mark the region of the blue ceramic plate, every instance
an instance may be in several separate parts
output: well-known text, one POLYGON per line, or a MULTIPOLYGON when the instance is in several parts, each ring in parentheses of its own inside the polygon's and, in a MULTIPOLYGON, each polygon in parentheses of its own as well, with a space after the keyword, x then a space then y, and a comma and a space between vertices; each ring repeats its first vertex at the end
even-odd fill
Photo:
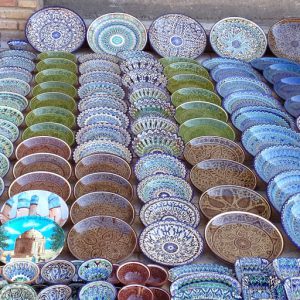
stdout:
POLYGON ((9 139, 12 143, 16 141, 18 139, 19 135, 19 130, 17 126, 13 123, 9 121, 2 119, 0 119, 0 133, 3 137, 4 136, 9 139))
POLYGON ((300 290, 300 277, 298 276, 299 277, 294 277, 286 279, 284 283, 284 289, 286 294, 289 300, 290 299, 295 299, 299 298, 300 290))
POLYGON ((273 64, 290 63, 294 62, 292 61, 287 59, 274 57, 263 57, 255 59, 250 62, 251 64, 254 68, 262 71, 269 66, 273 64))
POLYGON ((26 82, 29 83, 31 82, 33 77, 31 73, 25 69, 16 67, 3 67, 1 68, 0 69, 0 79, 7 78, 13 78, 21 80, 26 82))
POLYGON ((79 294, 79 298, 80 300, 84 300, 99 299, 97 298, 108 300, 113 300, 116 298, 117 292, 116 288, 111 284, 107 282, 103 281, 97 281, 86 284, 82 287, 79 294))
POLYGON ((89 60, 84 62, 79 65, 79 72, 82 74, 99 71, 100 72, 111 72, 120 76, 121 72, 120 68, 118 64, 108 60, 100 59, 95 59, 93 60, 89 60))
POLYGON ((0 176, 1 178, 6 176, 5 175, 8 173, 10 167, 10 163, 9 160, 4 154, 0 153, 0 176))
POLYGON ((0 92, 0 105, 2 106, 6 106, 17 109, 17 110, 22 111, 28 106, 28 100, 23 96, 19 94, 7 92, 0 92))
POLYGON ((282 98, 286 100, 289 98, 300 94, 300 77, 286 77, 288 78, 283 78, 278 81, 274 86, 274 89, 277 94, 282 98))
MULTIPOLYGON (((276 274, 279 279, 283 281, 290 277, 295 277, 300 276, 300 261, 298 258, 294 257, 280 257, 276 259, 275 259, 272 264, 276 274)), ((295 213, 300 212, 299 207, 297 208, 298 202, 299 204, 300 194, 296 194, 289 198, 288 200, 285 204, 285 208, 291 213, 295 213), (298 200, 297 202, 293 201, 297 199, 298 200)))
POLYGON ((16 283, 12 284, 10 284, 3 287, 0 292, 0 299, 11 300, 16 299, 15 295, 20 295, 20 299, 34 300, 38 299, 37 294, 33 287, 30 286, 26 284, 16 283))
POLYGON ((300 95, 296 95, 296 96, 291 97, 287 99, 284 103, 284 107, 288 113, 292 115, 293 117, 297 118, 300 114, 300 95))
POLYGON ((108 93, 118 98, 123 99, 125 95, 125 93, 123 89, 119 86, 112 83, 106 82, 92 82, 82 85, 78 90, 78 94, 80 98, 82 98, 95 95, 97 93, 108 93))
POLYGON ((0 92, 9 92, 18 94, 22 96, 26 96, 29 94, 30 90, 30 85, 26 82, 22 80, 11 78, 3 78, 5 79, 0 79, 0 92))
POLYGON ((290 64, 285 63, 287 64, 274 64, 269 66, 264 69, 263 74, 264 76, 270 83, 274 84, 280 80, 281 79, 288 77, 300 77, 300 65, 290 64))
POLYGON ((0 51, 0 58, 7 57, 16 56, 26 58, 31 60, 35 60, 37 57, 38 56, 34 53, 30 51, 18 50, 7 50, 0 51))
POLYGON ((53 285, 42 289, 42 290, 38 295, 38 299, 49 299, 49 297, 51 297, 50 299, 68 299, 71 297, 72 293, 72 288, 66 285, 59 284, 57 285, 53 285))
POLYGON ((122 85, 122 81, 120 76, 111 72, 105 71, 92 71, 94 72, 89 72, 81 75, 80 77, 79 75, 79 82, 82 86, 83 85, 87 83, 100 81, 103 82, 107 82, 115 84, 120 86, 122 85))
POLYGON ((218 66, 219 65, 224 64, 228 64, 232 65, 233 64, 238 66, 236 67, 243 66, 250 67, 250 64, 244 61, 232 58, 218 57, 214 58, 213 58, 205 60, 202 62, 202 66, 209 70, 211 70, 218 66))
POLYGON ((30 59, 18 56, 10 56, 6 57, 0 58, 0 68, 5 67, 15 67, 22 68, 28 71, 29 72, 33 72, 33 71, 35 68, 35 63, 31 60, 30 59))

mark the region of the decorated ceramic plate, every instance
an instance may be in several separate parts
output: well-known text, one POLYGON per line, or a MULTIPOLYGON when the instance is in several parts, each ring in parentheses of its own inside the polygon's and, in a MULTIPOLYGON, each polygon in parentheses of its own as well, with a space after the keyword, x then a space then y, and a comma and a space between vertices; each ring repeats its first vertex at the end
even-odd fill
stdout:
POLYGON ((288 59, 283 58, 271 57, 263 57, 255 59, 250 62, 252 66, 256 69, 263 71, 265 68, 273 64, 284 63, 292 63, 292 61, 288 59))
POLYGON ((87 36, 87 40, 90 47, 93 51, 97 53, 103 51, 110 54, 115 54, 121 51, 128 50, 141 50, 145 47, 147 40, 147 34, 146 29, 142 23, 136 18, 128 14, 122 13, 110 13, 101 16, 92 22, 88 29, 87 36))
POLYGON ((106 60, 102 59, 96 59, 94 60, 89 60, 79 65, 79 72, 83 75, 92 72, 111 72, 115 74, 119 75, 122 73, 118 64, 111 61, 106 60))
POLYGON ((170 266, 182 265, 193 262, 202 253, 204 245, 203 240, 199 232, 192 227, 180 222, 174 221, 159 221, 161 222, 156 222, 146 227, 142 232, 140 236, 139 243, 141 250, 148 258, 157 263, 170 266))
POLYGON ((16 50, 6 49, 0 52, 0 58, 6 57, 17 56, 25 58, 32 60, 35 60, 37 57, 37 55, 31 51, 21 50, 16 50))
POLYGON ((125 222, 117 218, 106 216, 95 216, 83 220, 74 225, 70 231, 67 238, 68 246, 72 254, 78 259, 86 260, 88 259, 101 257, 106 259, 113 263, 116 263, 129 257, 135 249, 137 242, 136 234, 132 227, 125 222))
POLYGON ((99 81, 99 78, 101 78, 101 81, 108 82, 121 86, 122 84, 122 80, 120 76, 112 72, 106 71, 91 71, 93 72, 88 72, 84 74, 82 74, 79 78, 79 82, 81 85, 95 81, 99 81))
POLYGON ((263 30, 256 24, 248 19, 236 17, 229 17, 221 20, 214 25, 210 32, 210 42, 214 51, 220 56, 225 57, 234 58, 249 61, 263 56, 266 50, 267 46, 267 40, 263 30))
POLYGON ((0 153, 4 154, 5 156, 9 158, 12 154, 14 150, 14 148, 13 144, 8 138, 1 134, 0 135, 0 153))
POLYGON ((104 298, 108 300, 112 300, 116 299, 117 291, 116 289, 111 283, 103 281, 94 281, 84 285, 80 290, 79 295, 79 299, 84 300, 88 300, 99 297, 100 294, 102 298, 104 298))
POLYGON ((38 53, 37 59, 39 60, 43 60, 49 58, 62 58, 67 59, 74 62, 75 63, 77 62, 77 58, 75 54, 73 54, 68 51, 60 51, 54 50, 56 51, 51 51, 43 52, 39 54, 38 53))
POLYGON ((269 219, 271 215, 271 210, 270 206, 265 198, 256 192, 251 189, 245 187, 234 185, 219 185, 211 188, 204 192, 200 197, 199 202, 199 206, 203 214, 209 219, 210 219, 221 213, 225 212, 236 211, 243 211, 248 212, 259 215, 267 219, 269 219))
POLYGON ((52 51, 63 51, 72 52, 80 48, 85 40, 86 32, 86 27, 84 22, 81 17, 74 12, 66 8, 58 7, 47 7, 34 13, 28 20, 25 29, 25 33, 29 43, 37 50, 41 52, 52 51))
POLYGON ((167 91, 163 88, 162 88, 155 86, 150 86, 142 84, 142 85, 135 86, 134 89, 131 90, 129 94, 129 99, 130 103, 134 104, 135 102, 140 100, 143 99, 153 98, 157 100, 160 100, 164 102, 168 102, 170 101, 170 97, 167 91))
POLYGON ((211 70, 218 66, 218 65, 225 64, 229 64, 233 65, 234 64, 238 66, 244 66, 248 67, 250 66, 249 63, 245 62, 245 61, 233 58, 219 57, 215 57, 203 61, 202 64, 202 66, 209 70, 211 70))
POLYGON ((72 61, 68 59, 62 58, 45 58, 45 59, 37 63, 36 68, 38 72, 42 72, 43 70, 54 69, 60 69, 67 70, 76 74, 78 73, 78 69, 77 64, 72 61))
POLYGON ((97 59, 110 61, 114 63, 118 64, 120 60, 118 56, 109 54, 102 51, 98 53, 89 53, 83 54, 78 57, 78 62, 81 64, 87 61, 92 60, 97 60, 97 59))
POLYGON ((21 80, 26 82, 29 83, 32 81, 33 75, 27 70, 22 68, 14 67, 3 67, 1 68, 0 69, 0 79, 7 78, 13 78, 21 80))
POLYGON ((0 58, 0 68, 7 67, 15 67, 22 68, 28 71, 29 72, 33 72, 35 68, 35 63, 31 60, 23 57, 17 56, 10 56, 6 57, 0 58))
POLYGON ((13 123, 9 121, 1 119, 0 120, 0 134, 4 136, 10 140, 11 142, 15 142, 18 139, 19 135, 19 130, 17 126, 13 123))
POLYGON ((160 56, 165 57, 175 56, 193 58, 200 56, 205 50, 207 39, 205 31, 201 24, 189 17, 181 14, 168 14, 162 16, 155 20, 154 20, 149 29, 149 40, 152 47, 160 56))
POLYGON ((42 261, 43 262, 51 260, 58 256, 62 250, 64 245, 65 239, 64 231, 62 229, 58 224, 49 218, 38 216, 22 216, 8 221, 0 227, 0 232, 2 237, 1 246, 0 244, 1 252, 0 260, 4 263, 17 260, 29 260, 37 263, 42 261))
POLYGON ((30 91, 30 87, 28 83, 22 80, 17 79, 13 78, 3 78, 5 79, 0 79, 0 92, 9 92, 18 94, 22 96, 26 96, 28 95, 30 91))
POLYGON ((57 92, 62 93, 74 98, 75 97, 77 96, 77 90, 74 86, 64 82, 56 81, 46 81, 48 82, 43 82, 35 86, 32 90, 32 96, 35 97, 43 93, 52 92, 57 92))
POLYGON ((36 297, 38 297, 36 292, 33 287, 30 286, 26 284, 16 283, 12 284, 10 284, 6 286, 5 286, 1 289, 0 294, 1 299, 5 299, 9 300, 14 299, 14 295, 19 295, 23 298, 22 299, 30 300, 34 300, 39 299, 36 297))
POLYGON ((4 106, 0 106, 0 119, 2 119, 10 122, 17 126, 19 126, 23 123, 24 119, 24 117, 23 113, 16 109, 10 107, 4 106))
POLYGON ((16 93, 4 92, 0 92, 0 105, 2 106, 6 106, 22 111, 28 106, 28 101, 25 97, 21 95, 16 93))
POLYGON ((10 163, 8 159, 4 154, 0 153, 0 176, 1 178, 5 176, 8 172, 10 167, 10 163))
POLYGON ((277 227, 267 220, 257 215, 246 212, 227 212, 218 215, 209 221, 205 229, 205 239, 210 249, 218 256, 229 263, 234 263, 239 257, 260 257, 272 260, 278 257, 281 253, 283 249, 283 238, 277 227))
POLYGON ((45 190, 29 190, 15 195, 7 200, 3 205, 1 209, 1 222, 4 223, 12 219, 14 219, 20 216, 38 216, 47 217, 53 220, 61 226, 63 226, 67 220, 69 215, 69 211, 68 207, 65 202, 61 197, 54 193, 49 192, 45 190))
POLYGON ((277 95, 285 100, 286 100, 291 97, 296 96, 300 94, 300 77, 287 77, 279 80, 279 81, 275 83, 274 88, 275 91, 277 95))
POLYGON ((5 189, 5 184, 2 178, 0 176, 0 195, 2 195, 5 189))
POLYGON ((35 78, 35 82, 39 84, 40 83, 48 81, 59 81, 67 83, 74 85, 76 85, 78 81, 77 79, 77 75, 74 73, 70 71, 63 69, 53 68, 55 69, 47 69, 43 70, 36 74, 35 78))

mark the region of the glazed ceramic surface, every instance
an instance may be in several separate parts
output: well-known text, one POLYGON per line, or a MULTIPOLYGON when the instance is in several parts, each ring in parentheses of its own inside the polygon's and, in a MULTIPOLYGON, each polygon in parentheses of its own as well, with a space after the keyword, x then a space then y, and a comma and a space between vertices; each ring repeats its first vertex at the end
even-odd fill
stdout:
POLYGON ((29 72, 33 72, 33 71, 35 68, 35 63, 30 59, 18 56, 10 56, 6 57, 0 58, 0 68, 5 67, 17 67, 22 68, 28 71, 29 72))
MULTIPOLYGON (((272 265, 274 269, 276 274, 280 280, 285 280, 290 277, 298 277, 300 274, 300 262, 298 258, 288 257, 279 257, 273 261, 272 265)), ((290 208, 294 208, 295 202, 291 201, 290 204, 291 204, 290 208)), ((294 199, 300 197, 298 196, 293 196, 294 199)))
POLYGON ((266 79, 272 84, 274 84, 280 80, 281 79, 288 77, 299 77, 300 75, 300 66, 293 63, 286 63, 284 64, 274 64, 269 66, 264 69, 263 74, 266 79))
MULTIPOLYGON (((296 118, 300 116, 300 95, 297 95, 287 99, 284 103, 284 107, 289 114, 296 118)), ((299 129, 299 125, 297 125, 298 127, 299 129)), ((299 121, 298 122, 299 124, 299 121)))
POLYGON ((18 94, 22 96, 26 96, 28 95, 30 91, 30 87, 28 83, 22 80, 17 79, 13 78, 2 78, 4 79, 0 79, 0 92, 9 92, 18 94))
POLYGON ((0 195, 2 195, 4 191, 5 187, 5 185, 3 180, 0 176, 0 195))
POLYGON ((182 74, 194 74, 202 76, 208 78, 206 79, 210 79, 210 76, 208 72, 205 68, 198 64, 193 63, 181 62, 178 62, 170 64, 164 68, 164 74, 169 78, 175 75, 182 74))
POLYGON ((25 83, 29 83, 31 82, 33 77, 31 73, 25 69, 16 67, 4 67, 0 68, 0 79, 8 78, 12 78, 21 80, 27 82, 25 83))
MULTIPOLYGON (((99 59, 104 60, 110 61, 117 64, 119 63, 120 59, 118 56, 109 54, 102 51, 98 53, 89 53, 83 54, 78 57, 78 62, 81 64, 87 61, 99 59)), ((137 51, 133 51, 134 53, 137 51)))
POLYGON ((16 93, 4 92, 0 92, 0 105, 3 106, 7 106, 18 110, 21 111, 25 110, 25 109, 28 105, 28 101, 25 97, 21 95, 16 93))
POLYGON ((284 282, 284 287, 286 295, 287 295, 288 299, 295 300, 298 298, 299 298, 300 292, 299 288, 300 280, 299 276, 295 277, 289 278, 284 282))
POLYGON ((154 294, 154 299, 166 299, 170 300, 170 296, 168 292, 166 290, 158 288, 158 287, 162 287, 164 284, 168 282, 168 271, 164 268, 158 265, 153 264, 149 265, 148 263, 147 267, 149 268, 150 272, 150 278, 148 279, 146 284, 150 285, 151 286, 151 290, 154 294), (165 297, 168 296, 167 298, 165 297))
POLYGON ((101 281, 96 281, 87 284, 80 290, 79 297, 80 300, 89 300, 95 298, 100 297, 106 300, 113 300, 116 298, 117 292, 115 287, 111 284, 107 282, 101 281))
POLYGON ((281 79, 277 82, 275 83, 274 88, 275 91, 277 95, 285 100, 291 97, 299 95, 300 91, 300 77, 287 77, 281 79))
POLYGON ((153 58, 143 58, 134 57, 124 60, 120 63, 120 68, 124 74, 125 73, 126 73, 136 69, 149 69, 153 71, 153 72, 162 73, 163 71, 163 67, 162 65, 157 59, 153 58))
POLYGON ((25 50, 9 49, 11 50, 7 49, 0 52, 0 58, 6 57, 10 57, 14 56, 26 58, 30 60, 35 60, 36 58, 36 54, 31 51, 25 50))
POLYGON ((39 84, 40 83, 50 81, 58 81, 68 83, 74 85, 78 84, 77 83, 77 75, 72 72, 67 70, 61 69, 56 69, 46 69, 36 74, 35 78, 35 82, 39 84))
POLYGON ((6 176, 5 175, 8 173, 10 167, 10 163, 9 160, 4 154, 0 153, 0 176, 1 178, 6 176))
POLYGON ((46 81, 48 82, 43 82, 37 85, 32 89, 32 93, 33 97, 34 97, 43 93, 52 92, 58 92, 63 93, 70 96, 71 97, 76 97, 77 93, 77 91, 75 87, 70 84, 64 82, 56 81, 46 81))
POLYGON ((89 72, 84 74, 79 77, 79 82, 82 86, 83 85, 87 83, 99 81, 99 79, 103 82, 107 82, 115 84, 121 86, 122 84, 122 80, 120 76, 111 72, 105 71, 92 71, 94 72, 89 72))
POLYGON ((197 65, 199 64, 197 60, 195 59, 190 58, 186 57, 174 56, 170 56, 168 57, 164 57, 159 59, 159 62, 165 67, 166 67, 171 64, 174 63, 180 62, 193 63, 197 65))
POLYGON ((123 285, 138 284, 145 284, 149 278, 150 276, 150 271, 148 267, 142 263, 138 262, 126 262, 119 266, 116 275, 118 279, 123 285))
POLYGON ((78 68, 76 64, 68 59, 60 58, 47 58, 37 63, 36 68, 38 72, 49 69, 60 69, 67 70, 74 73, 75 75, 78 71, 78 68))
POLYGON ((40 53, 37 57, 38 60, 43 60, 49 58, 62 58, 67 59, 76 63, 77 61, 76 55, 71 53, 68 51, 60 51, 54 50, 56 51, 48 51, 40 53))
POLYGON ((16 299, 15 296, 16 296, 23 300, 37 300, 37 294, 35 290, 30 286, 25 284, 11 284, 2 288, 0 292, 0 298, 4 300, 12 300, 16 299))
POLYGON ((167 91, 164 89, 154 86, 146 86, 143 85, 135 87, 130 93, 129 96, 129 101, 133 104, 137 101, 141 99, 152 98, 162 101, 166 102, 170 101, 170 97, 167 91))
POLYGON ((63 285, 53 285, 43 289, 38 295, 38 299, 41 300, 46 300, 63 299, 67 299, 71 296, 72 292, 72 290, 69 286, 63 285))
POLYGON ((11 141, 6 137, 0 134, 0 153, 4 154, 6 157, 10 157, 12 154, 14 150, 14 147, 11 141))
POLYGON ((19 126, 23 123, 24 119, 24 117, 23 113, 16 109, 10 107, 4 106, 0 106, 0 115, 1 119, 6 120, 13 123, 14 125, 19 126))
POLYGON ((69 283, 72 279, 75 273, 75 269, 74 265, 70 262, 65 260, 54 260, 45 264, 41 269, 41 275, 45 281, 51 284, 65 283, 69 283))
POLYGON ((79 268, 78 273, 79 277, 85 281, 107 280, 110 275, 112 272, 113 267, 111 263, 108 260, 104 259, 91 259, 81 264, 79 268))
POLYGON ((255 59, 250 62, 251 64, 254 68, 262 71, 267 67, 273 64, 284 63, 290 63, 293 61, 284 58, 270 57, 263 57, 255 59))
POLYGON ((99 71, 103 72, 103 71, 107 72, 111 72, 120 76, 121 72, 120 68, 118 64, 111 61, 108 61, 104 59, 92 59, 80 64, 79 67, 79 72, 82 74, 86 74, 92 72, 99 71))
POLYGON ((202 64, 202 66, 209 70, 211 70, 213 69, 219 65, 224 64, 235 64, 242 67, 248 67, 250 66, 249 63, 245 62, 245 61, 233 58, 223 57, 215 57, 203 61, 202 64))
POLYGON ((6 137, 7 138, 12 142, 14 142, 18 139, 19 135, 19 130, 17 126, 13 123, 9 121, 1 119, 0 120, 0 133, 1 135, 6 137))

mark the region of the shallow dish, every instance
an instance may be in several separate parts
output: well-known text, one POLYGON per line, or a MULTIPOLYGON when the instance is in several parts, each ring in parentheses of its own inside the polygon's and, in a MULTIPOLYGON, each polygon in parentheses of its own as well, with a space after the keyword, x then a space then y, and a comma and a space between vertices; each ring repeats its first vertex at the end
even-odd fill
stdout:
POLYGON ((0 118, 2 119, 10 122, 17 126, 20 126, 23 122, 24 121, 24 117, 23 113, 16 109, 10 107, 4 106, 0 106, 0 118))
MULTIPOLYGON (((300 95, 297 95, 287 99, 284 103, 284 107, 289 114, 296 118, 300 116, 300 95)), ((300 128, 299 123, 299 119, 296 121, 298 129, 300 128)))
POLYGON ((38 55, 37 58, 39 60, 44 60, 48 58, 60 58, 67 59, 76 63, 77 61, 76 55, 71 53, 67 51, 46 51, 48 52, 43 52, 38 55))
POLYGON ((159 59, 159 62, 165 67, 173 63, 184 62, 189 63, 193 63, 197 65, 199 64, 197 60, 190 58, 186 57, 174 56, 170 56, 168 57, 163 57, 159 59))
POLYGON ((107 82, 92 82, 82 85, 78 90, 78 94, 80 98, 82 98, 90 96, 97 93, 108 93, 118 98, 122 99, 125 97, 125 93, 122 87, 119 86, 115 84, 107 82))
POLYGON ((0 92, 9 92, 18 94, 22 96, 26 96, 29 94, 30 90, 30 85, 26 82, 25 81, 13 78, 2 78, 4 79, 0 79, 0 92))
POLYGON ((174 62, 176 63, 172 63, 165 67, 163 73, 169 78, 170 78, 175 75, 184 74, 193 74, 202 76, 210 80, 210 76, 208 72, 205 68, 198 64, 185 62, 174 62))
POLYGON ((26 284, 17 283, 15 284, 6 285, 1 289, 0 294, 1 299, 13 300, 14 299, 14 295, 20 295, 21 299, 32 300, 37 300, 37 294, 35 290, 30 286, 26 284))
POLYGON ((19 135, 19 130, 17 126, 13 123, 9 121, 1 119, 0 120, 0 133, 1 135, 6 137, 7 138, 12 142, 14 142, 18 139, 19 135))
POLYGON ((37 63, 36 68, 38 72, 48 69, 62 69, 67 70, 76 74, 78 71, 77 65, 72 61, 68 60, 70 59, 58 58, 46 58, 37 63))
MULTIPOLYGON (((295 257, 279 257, 272 262, 272 265, 276 274, 279 279, 283 281, 290 277, 298 277, 300 274, 300 268, 299 259, 295 257)), ((294 212, 293 208, 296 207, 296 211, 297 209, 297 205, 298 204, 291 200, 288 211, 290 212, 294 212)), ((300 197, 295 195, 291 198, 296 199, 300 197)))
POLYGON ((269 83, 274 84, 277 82, 281 79, 288 77, 300 77, 300 66, 293 63, 285 63, 283 64, 274 64, 269 66, 264 69, 263 74, 269 83))
POLYGON ((10 167, 10 163, 9 160, 4 154, 0 153, 0 176, 1 178, 5 177, 5 176, 8 172, 10 167))
POLYGON ((254 68, 262 71, 267 67, 273 64, 284 63, 290 63, 293 61, 284 58, 270 57, 263 57, 255 59, 250 62, 251 64, 254 68))
POLYGON ((30 60, 35 60, 37 56, 36 55, 36 54, 31 51, 24 50, 20 49, 5 49, 0 52, 0 58, 9 57, 16 57, 14 56, 26 58, 30 60))
POLYGON ((70 84, 58 81, 46 81, 48 82, 43 82, 35 86, 32 90, 32 96, 34 97, 43 93, 52 92, 56 92, 63 93, 70 96, 71 97, 76 97, 77 93, 77 91, 75 87, 70 84))
MULTIPOLYGON (((98 53, 91 53, 83 54, 78 57, 78 62, 81 64, 87 61, 91 60, 100 59, 110 61, 116 63, 114 64, 118 64, 120 60, 120 59, 118 56, 109 54, 102 51, 98 53)), ((119 54, 121 53, 123 52, 119 52, 119 54)), ((137 51, 132 51, 135 52, 137 51)))
POLYGON ((67 299, 71 297, 72 293, 72 291, 71 287, 64 285, 53 285, 46 288, 44 288, 40 293, 39 291, 38 298, 40 300, 52 300, 51 296, 54 299, 59 299, 59 297, 63 297, 63 299, 67 299))
POLYGON ((145 58, 147 57, 141 58, 137 57, 134 57, 124 60, 120 63, 120 68, 121 70, 124 74, 136 69, 148 69, 154 71, 152 72, 161 73, 163 72, 163 67, 159 61, 155 58, 145 58))
POLYGON ((1 58, 0 59, 0 68, 5 67, 17 67, 22 68, 28 71, 29 72, 33 72, 35 69, 35 63, 30 59, 24 57, 13 55, 12 56, 8 56, 1 58))
POLYGON ((12 142, 6 137, 0 134, 0 153, 4 154, 5 156, 9 158, 12 154, 14 150, 14 147, 12 142))
POLYGON ((21 111, 25 110, 28 105, 28 100, 23 96, 19 94, 7 92, 0 92, 0 105, 3 106, 7 106, 18 110, 21 111))
POLYGON ((120 68, 118 64, 110 61, 108 61, 105 59, 93 59, 84 62, 80 64, 79 68, 79 72, 82 74, 90 73, 91 72, 99 71, 103 72, 103 71, 107 72, 111 72, 120 76, 121 72, 120 68))
POLYGON ((24 81, 29 84, 32 80, 33 77, 31 73, 25 69, 16 67, 3 67, 1 68, 0 69, 0 79, 8 78, 12 78, 17 79, 24 81))
POLYGON ((203 61, 202 64, 202 66, 209 70, 211 70, 218 66, 218 65, 225 64, 235 64, 239 66, 244 66, 248 67, 250 66, 249 63, 245 62, 245 61, 233 58, 223 57, 217 57, 209 59, 203 61))
POLYGON ((64 82, 72 85, 76 85, 78 81, 77 78, 76 74, 70 71, 63 69, 53 68, 55 69, 46 69, 36 74, 35 78, 35 82, 39 84, 44 82, 51 81, 55 81, 64 82))
POLYGON ((79 83, 82 85, 92 82, 96 82, 98 81, 112 83, 121 86, 122 84, 122 80, 120 76, 114 73, 107 71, 91 71, 93 72, 88 72, 84 74, 82 74, 79 78, 79 83))
POLYGON ((99 297, 100 296, 107 300, 113 300, 116 298, 117 292, 116 288, 111 284, 107 282, 101 281, 94 281, 96 282, 91 282, 87 284, 82 287, 79 293, 79 299, 82 300, 88 300, 99 297))
POLYGON ((279 80, 279 81, 275 83, 274 88, 275 91, 277 95, 285 100, 286 100, 291 97, 296 96, 300 94, 300 77, 287 77, 279 80))
POLYGON ((150 98, 159 100, 165 102, 166 102, 170 101, 170 97, 168 93, 165 89, 160 88, 156 86, 148 86, 140 85, 142 86, 137 86, 131 91, 129 95, 129 99, 130 103, 134 104, 138 100, 150 98))
POLYGON ((45 264, 41 269, 41 275, 43 279, 47 282, 51 284, 59 284, 57 283, 65 284, 69 283, 71 281, 75 274, 75 267, 71 262, 64 260, 54 260, 45 264))
POLYGON ((101 280, 106 281, 111 274, 113 269, 113 266, 108 260, 104 259, 90 259, 90 260, 83 262, 80 266, 78 270, 78 274, 81 279, 88 282, 90 281, 94 281, 101 280))

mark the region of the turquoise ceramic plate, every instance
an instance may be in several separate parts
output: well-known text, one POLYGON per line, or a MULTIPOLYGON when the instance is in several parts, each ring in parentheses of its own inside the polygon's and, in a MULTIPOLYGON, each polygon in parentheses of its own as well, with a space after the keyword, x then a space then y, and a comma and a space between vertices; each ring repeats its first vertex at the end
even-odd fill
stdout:
POLYGON ((12 154, 13 153, 14 147, 11 141, 6 137, 0 134, 0 153, 4 154, 6 157, 10 157, 12 154))
POLYGON ((31 60, 30 59, 18 56, 9 56, 1 58, 0 59, 0 68, 5 67, 17 67, 25 69, 30 72, 34 72, 33 71, 35 68, 35 63, 31 60))
POLYGON ((24 119, 24 117, 23 113, 16 109, 10 107, 4 106, 0 106, 0 119, 6 120, 12 122, 14 125, 19 126, 23 123, 24 119))
POLYGON ((0 119, 0 134, 8 138, 11 142, 15 142, 18 138, 19 136, 19 130, 17 126, 11 122, 6 120, 0 119))
POLYGON ((18 110, 21 111, 25 110, 28 105, 28 100, 23 96, 19 94, 7 92, 0 92, 0 105, 3 106, 7 106, 18 110))
POLYGON ((10 163, 9 160, 4 154, 0 153, 0 176, 1 178, 5 176, 7 173, 10 167, 10 163))
POLYGON ((26 82, 22 80, 11 78, 3 78, 5 79, 0 79, 0 92, 9 92, 18 94, 22 96, 26 96, 29 94, 30 90, 30 85, 26 82))

